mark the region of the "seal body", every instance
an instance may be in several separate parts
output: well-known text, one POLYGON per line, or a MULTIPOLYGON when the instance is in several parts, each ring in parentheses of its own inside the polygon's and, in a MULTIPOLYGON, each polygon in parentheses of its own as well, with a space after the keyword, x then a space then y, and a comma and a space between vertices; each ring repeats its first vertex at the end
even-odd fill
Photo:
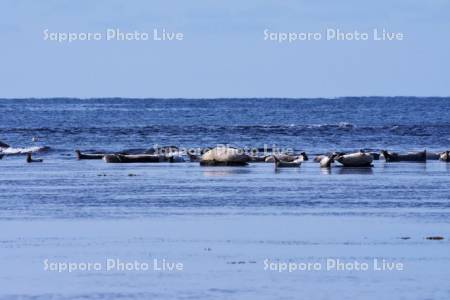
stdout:
POLYGON ((323 156, 320 161, 320 167, 323 168, 327 168, 331 167, 331 163, 335 162, 334 161, 334 160, 333 156, 323 156))
POLYGON ((343 154, 334 153, 327 156, 323 156, 320 161, 320 163, 319 163, 321 168, 330 168, 332 163, 334 163, 336 157, 340 155, 345 155, 343 154))
POLYGON ((279 160, 286 162, 291 162, 295 160, 296 158, 295 156, 286 154, 275 154, 266 157, 265 160, 266 163, 274 163, 275 161, 275 157, 279 160))
POLYGON ((358 152, 356 153, 347 154, 343 155, 340 155, 336 157, 336 161, 337 161, 346 167, 368 167, 372 166, 373 158, 371 154, 362 152, 358 152))
POLYGON ((97 153, 82 153, 78 150, 75 150, 77 160, 100 160, 107 154, 97 153))
POLYGON ((394 152, 390 152, 383 150, 381 152, 387 162, 403 162, 401 161, 408 162, 426 162, 427 157, 427 153, 426 150, 423 151, 404 154, 399 154, 394 152))
POLYGON ((250 157, 242 151, 238 149, 234 148, 226 147, 216 147, 204 153, 201 157, 200 161, 200 165, 204 166, 207 165, 213 166, 217 165, 230 166, 247 165, 250 160, 250 157))
POLYGON ((283 161, 277 158, 277 156, 273 156, 275 163, 275 168, 293 168, 300 167, 301 164, 303 160, 298 159, 290 162, 283 161))
POLYGON ((442 153, 428 152, 427 151, 426 158, 428 160, 439 160, 441 155, 442 155, 442 153))
POLYGON ((139 155, 131 155, 113 154, 109 154, 104 156, 103 155, 103 160, 108 163, 157 163, 161 161, 161 157, 158 155, 149 155, 145 154, 139 155))
POLYGON ((300 162, 309 160, 308 159, 308 157, 305 152, 303 152, 298 155, 278 154, 271 155, 266 157, 265 160, 265 162, 271 163, 275 162, 275 158, 276 158, 281 161, 286 162, 300 161, 300 162))
POLYGON ((27 155, 26 162, 29 163, 39 163, 43 162, 43 159, 34 159, 33 160, 32 155, 31 153, 27 153, 27 155))

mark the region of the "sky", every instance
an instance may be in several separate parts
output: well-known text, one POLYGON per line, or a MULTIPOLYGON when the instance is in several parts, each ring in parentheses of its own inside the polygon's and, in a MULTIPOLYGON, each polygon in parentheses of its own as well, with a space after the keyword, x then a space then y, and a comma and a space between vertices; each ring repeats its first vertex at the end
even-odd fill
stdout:
POLYGON ((450 96, 450 0, 385 0, 371 1, 349 0, 267 0, 226 0, 166 0, 162 1, 136 0, 80 0, 76 1, 58 0, 0 0, 0 98, 96 97, 169 98, 223 98, 276 97, 299 98, 361 96, 450 96), (265 39, 264 30, 273 33, 322 33, 322 40, 283 42, 265 39), (60 42, 44 39, 46 30, 51 33, 102 33, 102 40, 60 42), (106 29, 118 29, 123 32, 150 32, 150 39, 146 41, 106 41, 106 29), (327 29, 339 29, 343 32, 366 32, 370 34, 368 41, 344 41, 326 40, 327 29), (153 41, 153 29, 163 30, 182 33, 184 37, 182 41, 153 41), (375 28, 403 34, 404 40, 388 41, 374 41, 372 34, 375 28))

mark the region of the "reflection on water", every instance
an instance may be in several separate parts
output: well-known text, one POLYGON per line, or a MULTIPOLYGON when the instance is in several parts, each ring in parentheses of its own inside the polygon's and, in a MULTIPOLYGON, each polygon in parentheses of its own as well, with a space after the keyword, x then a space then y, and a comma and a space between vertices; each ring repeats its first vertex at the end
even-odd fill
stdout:
POLYGON ((427 169, 430 164, 434 165, 433 162, 424 163, 422 162, 385 162, 385 161, 380 164, 381 169, 382 168, 388 170, 401 170, 405 169, 405 166, 407 166, 407 171, 410 172, 419 172, 422 174, 426 174, 427 169))
POLYGON ((320 170, 321 174, 326 175, 331 175, 332 171, 331 172, 331 168, 320 168, 320 170))
POLYGON ((295 172, 299 172, 301 171, 301 167, 289 168, 275 168, 274 166, 274 173, 278 174, 286 172, 291 172, 289 173, 295 172))
POLYGON ((338 174, 345 175, 369 175, 373 174, 373 170, 372 167, 339 167, 335 169, 339 170, 338 171, 338 174))
POLYGON ((202 167, 202 174, 207 177, 216 177, 227 176, 252 173, 251 172, 250 168, 246 167, 236 167, 208 166, 206 167, 202 167))

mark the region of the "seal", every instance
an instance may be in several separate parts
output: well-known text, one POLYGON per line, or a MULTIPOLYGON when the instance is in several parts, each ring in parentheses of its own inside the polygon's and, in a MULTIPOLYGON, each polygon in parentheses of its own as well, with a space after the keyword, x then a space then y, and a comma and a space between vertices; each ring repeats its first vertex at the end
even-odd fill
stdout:
POLYGON ((380 153, 374 152, 370 152, 370 154, 373 158, 373 160, 379 160, 380 158, 380 153))
POLYGON ((372 167, 373 158, 371 154, 369 153, 365 153, 362 149, 358 152, 349 154, 341 155, 336 156, 335 160, 342 164, 345 167, 372 167))
POLYGON ((80 152, 82 151, 76 150, 75 149, 76 158, 79 160, 100 160, 107 154, 97 153, 92 153, 90 154, 86 153, 84 154, 80 152))
POLYGON ((309 159, 309 158, 306 153, 307 152, 301 152, 299 156, 300 159, 301 157, 302 161, 308 161, 309 159))
POLYGON ((290 162, 282 161, 278 158, 276 157, 278 156, 273 156, 275 164, 275 168, 291 168, 300 167, 302 161, 298 160, 299 159, 290 162))
POLYGON ((330 154, 332 155, 322 157, 322 159, 320 161, 320 167, 323 168, 329 168, 331 167, 331 163, 334 163, 334 158, 341 154, 336 153, 330 154))
POLYGON ((265 162, 270 163, 274 163, 275 161, 275 155, 277 159, 284 162, 292 162, 298 160, 302 161, 306 161, 309 159, 306 153, 305 152, 301 152, 299 155, 295 156, 296 155, 282 154, 275 154, 268 156, 265 158, 265 162))
POLYGON ((427 157, 427 153, 426 150, 423 151, 404 154, 401 154, 393 152, 389 152, 385 150, 381 150, 381 153, 384 157, 386 162, 426 162, 427 157))
POLYGON ((201 166, 243 166, 247 165, 251 158, 241 150, 236 148, 226 147, 216 147, 206 152, 201 156, 200 163, 201 166))
POLYGON ((108 154, 103 156, 103 160, 107 163, 157 163, 161 161, 161 157, 158 155, 143 154, 139 155, 134 155, 112 154, 108 154))
POLYGON ((27 153, 27 155, 26 162, 29 163, 39 163, 43 162, 43 159, 34 159, 33 160, 32 155, 31 153, 27 153))
POLYGON ((442 161, 446 162, 450 162, 450 151, 444 151, 446 152, 441 153, 439 159, 442 161))
POLYGON ((200 157, 198 155, 190 153, 191 152, 187 152, 187 155, 190 161, 193 162, 198 162, 200 161, 200 157))
POLYGON ((439 160, 442 153, 431 152, 427 152, 427 160, 439 160))
POLYGON ((168 155, 164 156, 164 158, 165 160, 171 162, 169 163, 185 162, 185 160, 182 156, 178 155, 168 155))

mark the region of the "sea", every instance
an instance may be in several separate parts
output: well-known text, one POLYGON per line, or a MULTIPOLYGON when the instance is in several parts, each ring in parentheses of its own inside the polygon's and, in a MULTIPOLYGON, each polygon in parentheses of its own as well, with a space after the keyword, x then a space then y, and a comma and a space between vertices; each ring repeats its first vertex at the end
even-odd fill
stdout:
POLYGON ((5 154, 0 162, 0 299, 450 299, 450 163, 433 160, 421 163, 375 161, 372 168, 345 168, 335 164, 331 169, 322 169, 311 159, 316 155, 336 151, 350 152, 362 149, 378 153, 382 149, 404 153, 411 151, 441 152, 450 149, 450 98, 386 97, 350 97, 331 99, 52 99, 0 99, 0 141, 11 146, 0 151, 5 154), (275 170, 272 163, 254 163, 241 167, 202 167, 196 162, 109 164, 99 160, 76 160, 74 150, 105 152, 134 151, 169 145, 185 148, 199 148, 227 145, 252 148, 275 147, 305 151, 310 159, 297 168, 275 170), (24 153, 33 150, 33 157, 43 159, 43 163, 26 163, 24 153))

